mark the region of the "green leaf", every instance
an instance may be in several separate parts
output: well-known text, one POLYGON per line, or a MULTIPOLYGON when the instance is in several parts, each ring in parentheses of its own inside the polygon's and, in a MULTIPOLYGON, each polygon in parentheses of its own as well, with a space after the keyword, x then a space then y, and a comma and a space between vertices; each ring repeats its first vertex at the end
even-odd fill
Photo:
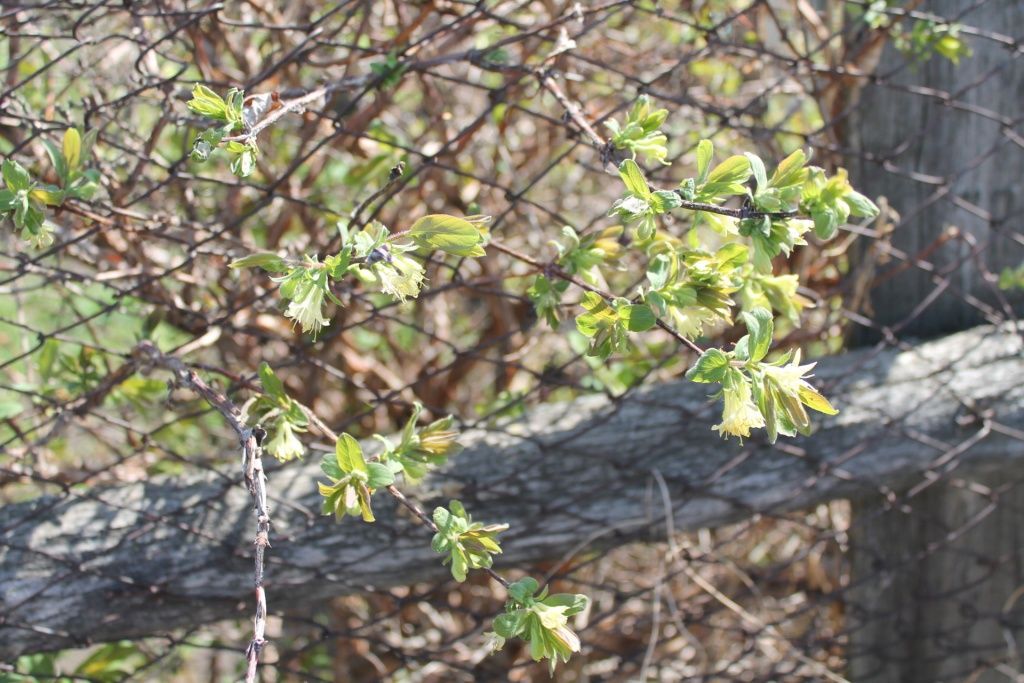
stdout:
POLYGON ((15 191, 26 190, 30 188, 32 184, 32 180, 29 172, 15 160, 8 158, 3 161, 2 168, 2 176, 7 187, 11 190, 15 191))
POLYGON ((38 360, 38 366, 41 377, 46 380, 53 376, 53 370, 55 362, 58 358, 59 342, 51 337, 43 345, 38 360))
POLYGON ((802 385, 799 390, 799 399, 806 405, 816 411, 829 415, 836 415, 839 411, 833 407, 829 401, 812 387, 802 385))
POLYGON ((672 261, 667 254, 658 254, 651 259, 648 265, 647 273, 647 277, 651 284, 652 289, 659 290, 667 285, 672 269, 672 261))
POLYGON ((829 240, 835 235, 838 229, 839 219, 835 210, 830 207, 823 207, 812 214, 814 225, 814 232, 821 240, 829 240))
POLYGON ((347 433, 343 433, 338 439, 336 443, 336 458, 339 466, 344 472, 349 473, 358 472, 368 476, 368 468, 363 456, 361 448, 357 440, 347 433))
POLYGON ((849 207, 851 215, 859 217, 873 218, 877 216, 879 212, 878 206, 867 197, 860 193, 850 189, 843 197, 843 199, 849 207))
POLYGON ((233 174, 238 177, 243 178, 250 176, 255 169, 255 155, 251 149, 247 148, 230 162, 230 169, 233 174))
POLYGON ((617 318, 615 311, 601 296, 593 292, 587 291, 579 304, 589 312, 576 318, 577 329, 587 337, 593 337, 597 332, 614 324, 617 318))
POLYGON ((773 317, 770 311, 764 308, 758 307, 751 311, 740 314, 750 334, 750 341, 748 342, 749 360, 755 362, 762 360, 767 354, 771 345, 773 334, 773 317))
POLYGON ((626 159, 619 165, 619 174, 626 186, 627 190, 641 198, 647 199, 652 195, 647 182, 639 166, 631 159, 626 159))
POLYGON ((52 141, 44 139, 43 144, 53 166, 62 185, 66 186, 69 179, 69 173, 68 164, 62 151, 52 141))
POLYGON ((536 593, 539 586, 538 582, 531 577, 525 577, 509 585, 508 592, 511 598, 516 602, 520 604, 525 604, 536 593))
POLYGON ((6 420, 19 414, 23 409, 22 403, 15 399, 7 399, 3 400, 0 400, 0 420, 6 420))
POLYGON ((259 367, 258 372, 263 388, 267 394, 281 402, 290 402, 288 395, 282 382, 276 375, 270 365, 266 362, 262 362, 259 367))
POLYGON ((68 172, 74 172, 79 167, 81 160, 82 141, 81 136, 77 129, 73 128, 68 128, 65 132, 62 146, 63 156, 66 161, 68 172))
POLYGON ((565 616, 572 616, 585 610, 589 601, 586 595, 580 594, 556 594, 545 598, 542 602, 547 605, 552 606, 561 606, 566 607, 565 616))
POLYGON ((331 480, 336 481, 343 479, 345 477, 345 473, 341 470, 335 455, 329 453, 324 455, 321 461, 321 469, 331 480))
POLYGON ((229 120, 229 112, 227 103, 218 95, 207 87, 197 83, 193 88, 192 93, 192 98, 187 104, 188 108, 194 113, 206 117, 225 121, 229 120))
POLYGON ((704 139, 699 142, 696 150, 697 166, 698 175, 697 180, 697 184, 703 184, 707 179, 711 161, 713 157, 714 148, 713 144, 710 140, 704 139))
POLYGON ((409 236, 420 246, 436 248, 457 256, 478 257, 485 255, 482 245, 484 239, 479 229, 472 223, 464 219, 444 214, 435 214, 422 217, 415 222, 409 230, 409 236))
POLYGON ((657 319, 650 307, 643 304, 633 304, 619 308, 618 313, 627 330, 634 332, 642 332, 652 328, 657 324, 657 319))
POLYGON ((700 192, 701 196, 708 200, 720 195, 733 195, 746 193, 746 189, 743 184, 749 179, 751 172, 749 159, 740 155, 734 155, 723 161, 711 171, 700 192))
POLYGON ((455 515, 464 519, 468 519, 468 515, 461 501, 457 500, 451 500, 449 503, 449 509, 455 515))
POLYGON ((92 157, 92 150, 98 137, 99 131, 98 129, 93 129, 86 132, 81 141, 80 160, 80 164, 84 164, 92 157))
POLYGON ((434 509, 432 516, 434 523, 439 528, 439 533, 448 531, 454 523, 455 517, 448 509, 439 506, 434 509))
POLYGON ((802 149, 798 149, 783 160, 777 167, 768 183, 769 186, 779 188, 788 187, 803 182, 806 175, 804 171, 804 167, 806 163, 806 155, 802 149))
POLYGON ((700 383, 710 383, 721 382, 725 375, 725 371, 729 367, 730 359, 726 353, 718 349, 712 348, 707 350, 700 356, 695 364, 686 372, 686 378, 692 381, 700 383))
POLYGON ((372 511, 371 500, 371 495, 366 485, 360 483, 355 484, 359 507, 363 521, 370 523, 374 522, 375 518, 372 511))
POLYGON ((228 267, 235 269, 257 267, 269 272, 284 272, 288 270, 288 266, 286 261, 278 255, 271 252, 258 252, 233 260, 228 267))
POLYGON ((30 191, 29 195, 32 199, 42 203, 48 206, 58 206, 63 202, 64 192, 52 185, 38 185, 30 191))
POLYGON ((511 639, 519 636, 525 630, 528 613, 522 610, 515 610, 515 611, 498 615, 493 622, 493 630, 500 636, 506 639, 511 639))
POLYGON ((745 155, 749 162, 750 168, 756 180, 758 190, 764 190, 768 185, 766 170, 763 161, 755 154, 747 152, 745 155))
POLYGON ((715 259, 718 263, 721 270, 727 271, 731 271, 741 267, 746 264, 749 259, 749 249, 746 245, 735 242, 724 244, 715 254, 715 259))
POLYGON ((673 191, 663 190, 657 190, 652 193, 650 199, 650 203, 657 213, 664 213, 682 205, 682 199, 679 194, 673 191))
POLYGON ((779 424, 780 418, 778 412, 778 408, 774 391, 771 391, 769 383, 765 379, 764 383, 754 382, 753 386, 753 390, 759 410, 764 418, 766 431, 768 436, 769 443, 774 444, 777 440, 779 432, 779 424))
POLYGON ((388 466, 377 462, 367 463, 368 475, 367 486, 374 489, 386 487, 394 483, 395 479, 394 474, 388 466))

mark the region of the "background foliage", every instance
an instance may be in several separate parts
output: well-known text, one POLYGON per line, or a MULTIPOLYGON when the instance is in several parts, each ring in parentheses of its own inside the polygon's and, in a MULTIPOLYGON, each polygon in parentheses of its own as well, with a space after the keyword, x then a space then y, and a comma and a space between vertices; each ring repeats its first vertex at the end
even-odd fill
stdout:
MULTIPOLYGON (((262 388, 267 394, 249 408, 268 422, 272 449, 287 458, 337 458, 323 486, 336 488, 350 471, 337 449, 314 434, 302 405, 337 432, 358 437, 399 432, 411 419, 426 428, 507 429, 508 421, 539 404, 596 394, 622 398, 651 383, 681 377, 698 355, 661 328, 629 335, 630 344, 600 330, 602 299, 550 276, 554 263, 589 286, 630 298, 641 283, 668 299, 691 295, 673 290, 671 258, 653 261, 632 247, 633 233, 620 225, 644 224, 620 177, 608 169, 635 155, 636 171, 658 188, 696 179, 681 195, 692 202, 727 197, 744 181, 719 162, 752 151, 769 167, 806 150, 843 190, 805 206, 815 223, 803 235, 768 235, 771 245, 747 230, 761 273, 722 295, 733 254, 718 251, 707 264, 691 264, 706 302, 729 294, 749 313, 735 320, 727 314, 702 322, 692 331, 700 346, 759 350, 774 339, 770 361, 837 354, 853 341, 901 344, 921 308, 896 320, 874 320, 870 294, 876 282, 933 269, 946 282, 938 293, 968 302, 977 320, 1000 322, 1014 318, 1017 269, 989 264, 991 252, 1020 264, 1020 232, 1013 206, 984 206, 1010 248, 982 239, 981 247, 945 230, 973 211, 960 185, 919 205, 941 202, 951 212, 932 242, 909 249, 892 246, 902 216, 913 218, 920 206, 888 206, 874 225, 858 218, 858 194, 848 204, 833 201, 878 170, 930 188, 927 168, 862 151, 860 96, 869 83, 989 120, 970 90, 934 94, 906 82, 975 59, 992 60, 991 80, 1019 74, 1019 41, 971 23, 972 9, 933 16, 917 4, 892 2, 294 2, 201 6, 192 2, 7 5, 2 14, 0 151, 5 161, 0 265, 0 496, 19 503, 44 494, 88 496, 99 487, 199 471, 237 471, 237 446, 216 411, 162 377, 136 372, 126 361, 141 339, 187 358, 241 403, 262 388), (260 268, 229 268, 239 257, 315 255, 324 264, 338 246, 369 225, 359 259, 379 248, 371 220, 411 233, 407 260, 381 262, 373 277, 322 284, 329 323, 298 306, 317 291, 280 287, 260 268), (481 256, 474 242, 443 255, 414 230, 427 216, 488 214, 487 236, 504 247, 481 256), (305 107, 277 116, 252 142, 224 140, 245 130, 245 107, 231 87, 288 101, 314 92, 305 107), (422 293, 405 302, 402 276, 422 268, 422 293), (758 319, 757 308, 776 310, 775 322, 758 319), (984 296, 974 293, 976 280, 990 283, 984 296)), ((844 592, 849 577, 849 506, 841 500, 800 513, 773 514, 771 509, 734 526, 605 550, 606 543, 566 548, 543 567, 510 567, 509 576, 550 578, 553 592, 592 597, 589 609, 573 603, 564 612, 583 640, 583 654, 560 669, 563 680, 818 679, 848 662, 844 592)), ((482 634, 502 611, 503 595, 484 574, 461 583, 417 585, 338 598, 313 615, 273 604, 266 680, 446 680, 546 678, 545 666, 511 643, 495 657, 482 634)), ((60 654, 27 655, 7 667, 16 680, 68 673, 85 680, 236 680, 248 621, 198 625, 189 630, 60 654)), ((434 547, 448 556, 456 580, 491 557, 459 551, 459 534, 476 533, 457 501, 440 501, 434 547)), ((513 635, 529 618, 539 586, 518 582, 498 636, 513 635)), ((784 171, 756 181, 765 211, 787 188, 784 171)), ((995 112, 1020 156, 1019 112, 995 112)), ((658 219, 664 230, 685 241, 691 214, 658 219)), ((796 431, 807 416, 798 400, 780 431, 796 431)), ((329 512, 367 516, 370 506, 340 506, 342 485, 329 512)), ((789 375, 793 395, 829 413, 829 402, 803 392, 789 375)), ((711 213, 698 215, 712 235, 723 219, 711 213)), ((634 196, 654 205, 646 186, 629 187, 634 196)), ((614 310, 626 329, 628 299, 614 310)), ((718 420, 715 407, 703 416, 707 429, 718 420)), ((283 262, 262 261, 287 278, 283 262)))

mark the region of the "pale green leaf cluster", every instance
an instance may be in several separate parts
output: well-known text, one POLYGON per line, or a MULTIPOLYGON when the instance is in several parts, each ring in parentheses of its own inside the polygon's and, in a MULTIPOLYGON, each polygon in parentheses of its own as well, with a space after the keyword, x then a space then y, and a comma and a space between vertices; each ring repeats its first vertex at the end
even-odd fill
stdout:
MULTIPOLYGON (((725 435, 749 436, 751 429, 766 427, 773 441, 779 433, 790 435, 810 429, 805 406, 828 414, 833 408, 804 379, 812 366, 776 365, 761 362, 769 346, 748 352, 745 345, 750 336, 770 345, 773 309, 798 324, 801 310, 810 302, 798 293, 799 281, 795 275, 774 275, 773 260, 806 243, 805 235, 813 230, 820 239, 830 239, 851 216, 873 218, 879 211, 872 201, 852 188, 843 169, 829 178, 823 169, 808 165, 805 153, 799 149, 784 159, 770 172, 756 154, 734 155, 715 165, 713 142, 703 139, 696 147, 696 177, 684 179, 674 191, 653 188, 634 159, 624 160, 618 169, 626 191, 609 212, 634 228, 635 244, 647 257, 647 283, 631 301, 587 291, 580 303, 585 311, 577 316, 577 329, 589 339, 588 354, 606 360, 613 352, 629 350, 629 332, 648 330, 661 321, 683 336, 694 340, 710 325, 730 324, 738 298, 747 326, 768 318, 731 353, 709 349, 690 373, 692 380, 721 382, 725 408, 722 423, 715 427, 725 435), (661 228, 661 216, 681 207, 695 213, 685 242, 661 228), (712 250, 703 243, 696 228, 706 223, 725 243, 712 250), (740 209, 728 209, 723 204, 735 196, 741 200, 740 209)), ((540 278, 529 292, 539 312, 555 325, 562 293, 540 278)), ((606 259, 594 258, 587 266, 595 271, 606 259)))
POLYGON ((1024 263, 1014 268, 1006 267, 1000 273, 998 280, 998 287, 1002 290, 1007 291, 1016 289, 1020 289, 1024 290, 1024 263))
POLYGON ((625 223, 635 225, 635 236, 642 241, 651 240, 657 230, 657 217, 679 207, 682 203, 680 195, 673 191, 651 189, 643 173, 634 160, 628 158, 619 165, 619 174, 626 187, 626 195, 614 203, 609 215, 620 217, 625 223))
POLYGON ((383 90, 391 89, 399 84, 408 67, 408 65, 400 61, 399 55, 396 51, 392 50, 385 55, 385 60, 371 63, 370 68, 371 72, 379 79, 378 89, 383 90))
POLYGON ((647 331, 656 325, 657 320, 651 308, 645 304, 635 304, 624 298, 608 300, 593 291, 585 292, 580 304, 587 312, 576 317, 576 326, 579 332, 590 340, 588 354, 606 359, 615 351, 624 351, 628 346, 628 333, 647 331))
POLYGON ((628 113, 624 124, 620 125, 617 120, 611 119, 604 123, 611 134, 610 141, 615 148, 630 151, 635 159, 636 154, 642 154, 647 160, 667 164, 665 160, 668 154, 667 137, 660 129, 668 115, 668 109, 652 109, 650 98, 646 95, 641 95, 628 113))
MULTIPOLYGON (((205 86, 197 83, 193 88, 192 97, 187 104, 189 110, 196 114, 213 121, 215 125, 199 134, 194 142, 190 156, 195 161, 203 162, 209 159, 213 151, 219 147, 226 138, 246 132, 250 127, 245 114, 245 92, 236 88, 230 89, 224 98, 205 86)), ((247 135, 243 141, 231 140, 224 143, 225 150, 231 155, 230 169, 233 174, 239 177, 247 177, 253 173, 260 152, 254 136, 247 135)))
POLYGON ((308 418, 300 405, 288 396, 283 383, 267 362, 262 362, 259 368, 259 376, 264 392, 255 402, 249 411, 267 432, 269 437, 263 445, 264 449, 279 461, 284 462, 303 457, 305 448, 297 435, 307 430, 308 418))
POLYGON ((465 510, 460 501, 452 500, 447 508, 437 507, 433 512, 432 518, 437 529, 431 543, 432 551, 446 556, 442 564, 450 565, 452 575, 455 580, 461 582, 465 581, 468 569, 489 569, 493 564, 493 556, 502 552, 496 535, 508 529, 508 524, 494 524, 486 525, 479 522, 473 522, 471 517, 465 510))
MULTIPOLYGON (((44 342, 38 354, 36 366, 40 382, 34 389, 38 395, 62 403, 70 401, 75 397, 93 392, 108 377, 109 369, 104 365, 102 353, 89 346, 60 341, 52 337, 44 342)), ((127 404, 140 408, 154 404, 167 395, 167 384, 158 379, 134 374, 110 390, 106 400, 116 404, 127 404)), ((9 405, 6 401, 0 411, 9 418, 21 410, 21 402, 15 401, 9 405)))
POLYGON ((338 439, 336 453, 325 457, 321 467, 331 479, 330 483, 320 485, 321 495, 325 497, 323 513, 341 517, 347 514, 359 514, 367 521, 373 521, 370 499, 374 489, 392 484, 399 473, 410 483, 417 483, 430 469, 444 464, 451 457, 459 453, 463 448, 457 439, 459 434, 453 427, 454 417, 448 416, 421 427, 417 426, 423 405, 416 403, 397 444, 377 433, 372 436, 384 445, 381 454, 366 459, 358 442, 351 435, 344 434, 338 439))
POLYGON ((94 129, 83 136, 76 128, 69 128, 65 131, 61 147, 48 140, 42 140, 59 184, 53 185, 36 181, 28 171, 12 158, 5 159, 0 167, 4 184, 0 192, 0 217, 10 216, 16 228, 20 229, 22 238, 29 242, 36 248, 42 248, 53 243, 52 227, 46 224, 45 206, 59 207, 68 199, 89 200, 99 187, 101 179, 98 170, 85 168, 85 164, 91 156, 97 133, 94 129))
POLYGON ((731 312, 734 302, 731 296, 743 283, 744 266, 748 258, 748 247, 738 243, 728 243, 713 253, 687 247, 666 240, 655 242, 648 250, 649 255, 647 279, 650 286, 643 294, 644 299, 659 317, 671 323, 678 333, 692 339, 700 335, 706 325, 731 322, 731 312))
POLYGON ((932 19, 914 19, 909 30, 900 22, 893 20, 897 15, 889 14, 887 10, 891 7, 898 8, 899 4, 894 0, 873 0, 862 7, 852 4, 849 11, 860 14, 862 20, 872 28, 886 31, 891 37, 896 48, 906 55, 920 62, 926 61, 934 54, 940 55, 954 64, 959 64, 960 59, 973 55, 970 46, 960 37, 961 25, 932 19))
POLYGON ((585 610, 588 603, 587 596, 580 594, 549 594, 546 588, 538 594, 539 583, 530 576, 513 583, 508 587, 509 599, 506 603, 504 613, 496 617, 493 623, 493 631, 489 634, 492 638, 494 651, 502 649, 506 641, 513 638, 519 638, 530 643, 530 655, 534 661, 547 660, 552 674, 559 662, 568 662, 572 654, 580 650, 580 640, 569 624, 569 618, 585 610))
MULTIPOLYGON (((581 237, 571 226, 563 226, 561 239, 548 242, 556 248, 557 256, 555 262, 566 275, 579 277, 586 283, 597 286, 601 281, 600 267, 614 264, 624 250, 620 240, 623 233, 623 226, 612 226, 601 231, 581 237)), ((539 317, 543 318, 556 330, 561 320, 562 297, 570 283, 565 279, 551 279, 541 273, 527 291, 539 317)))
POLYGON ((742 310, 749 311, 758 307, 769 308, 786 317, 794 324, 798 324, 802 310, 812 305, 811 301, 799 293, 799 277, 795 274, 787 274, 777 275, 761 272, 751 267, 747 269, 743 277, 743 284, 738 296, 742 310))
POLYGON ((339 520, 348 515, 361 517, 365 522, 375 522, 371 501, 374 490, 394 484, 394 472, 385 464, 378 462, 367 462, 359 442, 347 433, 341 435, 337 440, 334 454, 325 455, 321 463, 321 469, 328 478, 328 483, 318 482, 319 493, 323 497, 322 512, 326 515, 332 514, 339 520))
POLYGON ((409 483, 418 483, 429 470, 445 464, 449 458, 461 452, 463 447, 458 441, 459 432, 453 427, 454 417, 450 415, 434 421, 423 427, 417 426, 423 407, 416 401, 411 415, 404 426, 397 444, 380 435, 374 435, 383 444, 384 449, 379 458, 382 462, 389 463, 396 473, 400 471, 409 483))
POLYGON ((422 217, 413 223, 408 232, 408 236, 420 247, 437 249, 453 255, 467 257, 480 257, 485 255, 484 246, 487 236, 485 229, 486 224, 490 219, 486 216, 477 216, 463 218, 442 214, 434 214, 422 217))
POLYGON ((730 352, 712 348, 703 353, 687 374, 688 379, 702 383, 719 383, 724 404, 722 422, 713 428, 724 436, 750 437, 752 429, 765 428, 770 442, 774 443, 779 434, 790 436, 810 433, 810 421, 806 407, 832 416, 838 412, 807 380, 814 364, 800 365, 800 353, 787 353, 773 363, 764 360, 770 349, 773 335, 773 317, 768 309, 758 308, 740 315, 749 331, 730 352))
POLYGON ((305 256, 302 260, 286 259, 272 253, 259 252, 238 259, 229 264, 233 268, 260 268, 277 276, 271 278, 279 284, 279 294, 287 303, 285 315, 314 337, 329 323, 325 310, 328 301, 343 307, 346 303, 334 293, 334 284, 350 276, 400 301, 417 297, 425 279, 424 267, 411 253, 420 248, 437 249, 457 256, 474 257, 483 255, 486 238, 485 225, 489 217, 476 216, 465 219, 438 214, 424 217, 416 221, 406 234, 413 241, 403 242, 377 221, 352 234, 343 225, 339 227, 342 238, 341 249, 321 262, 314 256, 305 256))

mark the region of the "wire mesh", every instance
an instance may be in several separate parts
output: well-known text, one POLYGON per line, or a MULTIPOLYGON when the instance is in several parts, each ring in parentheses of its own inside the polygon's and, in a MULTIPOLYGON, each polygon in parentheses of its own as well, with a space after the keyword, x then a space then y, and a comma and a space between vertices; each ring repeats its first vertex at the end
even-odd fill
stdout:
MULTIPOLYGON (((260 388, 255 369, 266 360, 331 429, 363 437, 396 430, 419 400, 431 416, 451 415, 504 458, 495 471, 474 462, 409 495, 426 505, 453 495, 485 502, 511 522, 503 574, 544 576, 556 590, 586 592, 593 604, 576 622, 584 650, 553 677, 565 681, 1016 680, 1021 677, 1019 602, 1024 573, 1016 520, 1024 495, 1016 462, 1024 451, 1017 317, 1022 302, 1024 133, 1019 107, 1024 84, 1023 7, 995 0, 894 3, 786 0, 645 2, 192 3, 192 2, 5 3, 0 150, 46 174, 45 140, 57 141, 69 124, 96 130, 102 192, 52 215, 56 242, 35 252, 6 224, 0 258, 0 550, 7 586, 0 586, 1 679, 237 681, 252 632, 252 515, 239 471, 237 439, 214 408, 138 356, 139 340, 150 339, 240 403, 260 388), (843 414, 819 441, 677 442, 613 417, 621 406, 668 405, 694 353, 655 329, 630 354, 597 364, 572 332, 572 301, 558 330, 537 319, 526 289, 552 260, 563 225, 589 236, 613 223, 607 211, 620 192, 601 124, 624 114, 642 93, 666 108, 671 167, 647 169, 653 180, 670 186, 693 171, 698 140, 776 160, 802 145, 823 167, 847 167, 855 185, 884 208, 878 221, 844 226, 834 242, 808 245, 775 263, 776 272, 798 274, 809 303, 800 326, 783 327, 777 343, 821 358, 826 389, 843 414), (229 270, 230 259, 261 249, 325 255, 336 247, 339 218, 357 227, 378 219, 396 231, 430 212, 490 214, 490 233, 510 248, 479 259, 426 258, 428 283, 417 303, 397 304, 352 286, 315 341, 291 327, 273 283, 263 273, 229 270), (232 177, 222 156, 201 165, 188 160, 199 121, 184 105, 195 82, 293 98, 321 89, 323 94, 261 132, 257 174, 232 177), (680 459, 583 464, 596 445, 571 427, 586 409, 622 429, 604 434, 680 459), (845 410, 868 376, 893 410, 845 410), (539 412, 553 438, 522 439, 522 416, 539 412), (623 501, 643 514, 621 527, 598 515, 623 501), (991 326, 957 344, 921 342, 981 324, 991 326), (934 380, 935 393, 908 406, 899 393, 934 380), (569 478, 556 459, 568 451, 582 469, 569 478)), ((306 462, 267 467, 273 525, 266 586, 270 612, 262 680, 544 680, 548 675, 520 643, 490 656, 485 633, 504 602, 499 585, 480 574, 459 585, 421 562, 430 538, 396 507, 368 531, 320 517, 310 463, 332 446, 310 434, 306 462)), ((708 402, 671 408, 692 433, 711 430, 717 408, 708 402)), ((636 284, 627 264, 601 284, 625 297, 636 284)), ((736 342, 741 329, 729 326, 705 337, 707 344, 736 342)), ((686 232, 681 217, 665 229, 686 232)))

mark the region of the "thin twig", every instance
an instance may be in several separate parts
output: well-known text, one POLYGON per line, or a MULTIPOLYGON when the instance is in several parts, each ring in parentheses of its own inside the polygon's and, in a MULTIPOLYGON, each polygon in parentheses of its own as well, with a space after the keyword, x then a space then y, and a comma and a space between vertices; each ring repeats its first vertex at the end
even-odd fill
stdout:
POLYGON ((260 653, 267 643, 265 638, 267 607, 264 583, 265 549, 270 547, 269 532, 271 524, 267 502, 267 482, 262 463, 262 443, 267 433, 260 427, 250 428, 244 422, 242 412, 231 400, 205 382, 195 371, 178 358, 164 354, 148 339, 137 346, 136 355, 141 361, 156 367, 161 367, 173 373, 178 383, 188 387, 219 412, 238 436, 242 450, 242 466, 245 484, 252 498, 257 522, 254 561, 254 581, 256 597, 256 609, 254 621, 254 634, 245 651, 247 663, 245 683, 255 683, 260 653))

